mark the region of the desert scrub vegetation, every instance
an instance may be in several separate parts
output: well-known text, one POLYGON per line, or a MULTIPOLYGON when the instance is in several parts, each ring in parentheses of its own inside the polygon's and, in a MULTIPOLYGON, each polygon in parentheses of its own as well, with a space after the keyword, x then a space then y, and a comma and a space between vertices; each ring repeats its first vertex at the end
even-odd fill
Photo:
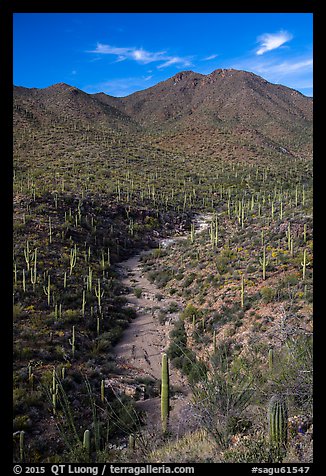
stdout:
MULTIPOLYGON (((275 461, 269 439, 267 416, 269 402, 275 394, 286 398, 289 430, 284 461, 309 461, 312 402, 311 336, 313 259, 312 168, 308 159, 255 148, 250 160, 228 160, 209 153, 211 145, 195 154, 164 146, 163 136, 153 130, 151 140, 137 130, 129 136, 117 130, 65 118, 61 122, 52 116, 46 127, 37 128, 29 123, 24 114, 26 122, 14 132, 13 312, 14 362, 14 423, 15 461, 36 462, 146 460, 151 450, 153 460, 179 461, 182 455, 190 459, 199 457, 193 445, 187 457, 184 449, 191 436, 179 442, 156 439, 157 448, 153 450, 142 427, 141 415, 135 416, 134 398, 106 391, 103 402, 102 383, 110 374, 119 375, 120 370, 112 356, 112 349, 137 313, 127 305, 116 264, 143 249, 154 249, 141 260, 150 282, 157 286, 159 296, 170 294, 176 302, 160 316, 162 324, 169 313, 180 313, 181 320, 174 323, 168 354, 172 364, 186 374, 193 389, 194 404, 201 436, 194 434, 194 441, 201 441, 204 461, 261 462, 275 461), (198 234, 193 227, 197 213, 210 214, 211 220, 207 229, 198 234), (135 434, 138 453, 126 453, 130 434, 135 434), (165 249, 159 248, 159 239, 172 236, 176 240, 165 249)), ((159 394, 153 383, 145 382, 147 395, 159 394)), ((225 142, 233 140, 222 131, 225 142)), ((137 287, 133 292, 139 296, 142 290, 137 287)), ((218 153, 223 155, 223 140, 218 153)))

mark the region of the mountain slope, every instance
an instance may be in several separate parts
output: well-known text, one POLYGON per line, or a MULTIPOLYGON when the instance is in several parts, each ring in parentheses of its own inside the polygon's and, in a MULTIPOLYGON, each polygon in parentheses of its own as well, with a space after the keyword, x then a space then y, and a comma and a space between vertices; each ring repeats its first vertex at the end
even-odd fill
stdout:
POLYGON ((180 143, 193 142, 194 128, 198 131, 198 145, 203 146, 212 135, 218 140, 219 132, 232 134, 231 143, 238 144, 239 140, 251 141, 269 147, 275 143, 284 148, 298 150, 299 145, 308 151, 311 145, 312 119, 312 100, 293 90, 284 86, 272 84, 257 75, 243 71, 219 69, 206 76, 188 71, 182 72, 146 90, 135 93, 122 99, 124 111, 134 118, 143 126, 152 130, 156 128, 165 132, 176 130, 185 136, 180 143))
POLYGON ((27 116, 40 126, 44 126, 52 122, 66 122, 70 121, 83 124, 91 124, 102 129, 106 127, 125 130, 129 128, 137 128, 135 122, 128 116, 108 102, 108 95, 105 102, 97 100, 97 98, 65 83, 59 83, 43 89, 30 89, 19 87, 14 87, 14 106, 18 116, 25 117, 27 111, 27 116))
POLYGON ((121 98, 116 98, 102 93, 88 94, 78 89, 62 83, 43 89, 14 88, 14 124, 19 125, 27 121, 39 129, 46 127, 51 123, 73 123, 77 127, 91 127, 105 133, 106 130, 122 132, 128 136, 141 135, 143 141, 153 143, 160 147, 174 151, 230 159, 245 158, 257 158, 275 151, 310 157, 312 153, 312 134, 313 100, 294 90, 284 86, 273 84, 252 73, 230 69, 226 70, 219 69, 205 76, 191 71, 183 71, 152 87, 121 98))

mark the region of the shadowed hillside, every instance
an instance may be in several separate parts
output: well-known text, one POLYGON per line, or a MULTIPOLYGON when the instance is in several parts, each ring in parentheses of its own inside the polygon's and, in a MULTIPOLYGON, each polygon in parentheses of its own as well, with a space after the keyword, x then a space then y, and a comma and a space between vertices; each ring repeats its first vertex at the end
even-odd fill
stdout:
POLYGON ((270 83, 249 72, 219 69, 206 76, 186 70, 148 89, 118 99, 103 93, 89 94, 61 82, 44 89, 14 87, 13 228, 13 353, 14 461, 20 463, 199 462, 312 463, 312 304, 313 279, 312 100, 287 87, 270 83))

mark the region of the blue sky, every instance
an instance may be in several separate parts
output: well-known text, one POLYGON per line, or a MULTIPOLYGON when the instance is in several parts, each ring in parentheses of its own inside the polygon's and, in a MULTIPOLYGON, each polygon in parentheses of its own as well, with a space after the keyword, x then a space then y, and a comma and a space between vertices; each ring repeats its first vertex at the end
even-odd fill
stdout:
POLYGON ((313 96, 312 68, 313 32, 313 15, 308 13, 103 13, 16 13, 14 17, 13 59, 14 63, 14 85, 42 88, 60 82, 64 82, 90 93, 102 91, 113 96, 124 96, 149 87, 172 76, 181 70, 190 70, 204 74, 208 74, 218 68, 234 68, 253 72, 273 83, 279 83, 295 89, 308 96, 313 96))

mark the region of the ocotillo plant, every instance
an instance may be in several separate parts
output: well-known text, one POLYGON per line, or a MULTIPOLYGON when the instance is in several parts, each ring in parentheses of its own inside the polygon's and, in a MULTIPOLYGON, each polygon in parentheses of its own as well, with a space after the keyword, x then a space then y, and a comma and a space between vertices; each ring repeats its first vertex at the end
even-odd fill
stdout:
POLYGON ((285 400, 283 396, 274 395, 269 402, 268 411, 269 435, 272 452, 276 451, 275 452, 276 462, 282 462, 283 459, 286 453, 287 440, 288 432, 288 414, 287 405, 285 400))
POLYGON ((161 386, 161 418, 163 434, 167 432, 169 415, 169 370, 168 357, 166 353, 162 353, 162 372, 161 379, 162 377, 161 386))

